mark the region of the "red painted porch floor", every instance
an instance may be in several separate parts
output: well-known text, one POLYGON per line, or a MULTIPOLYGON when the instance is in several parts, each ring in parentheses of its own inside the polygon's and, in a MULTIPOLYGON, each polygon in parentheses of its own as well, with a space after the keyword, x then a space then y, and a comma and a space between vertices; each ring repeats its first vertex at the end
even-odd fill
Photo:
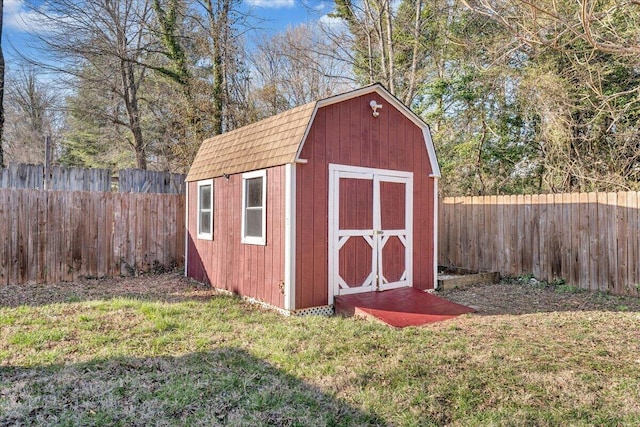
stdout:
POLYGON ((358 294, 335 296, 335 306, 336 314, 347 316, 358 316, 376 320, 391 326, 400 328, 410 326, 419 326, 439 321, 451 319, 459 315, 474 312, 472 308, 452 302, 412 287, 406 287, 380 292, 370 292, 358 294))

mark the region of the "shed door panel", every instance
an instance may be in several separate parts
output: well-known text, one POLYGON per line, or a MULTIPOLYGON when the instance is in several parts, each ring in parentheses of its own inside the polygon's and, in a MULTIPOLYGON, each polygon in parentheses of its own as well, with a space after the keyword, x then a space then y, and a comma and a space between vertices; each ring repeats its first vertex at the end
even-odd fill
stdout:
POLYGON ((379 212, 380 220, 377 229, 378 269, 377 273, 378 289, 383 290, 406 286, 411 286, 412 248, 411 242, 412 216, 412 177, 403 177, 380 174, 375 177, 376 185, 379 190, 379 203, 376 208, 379 212))
POLYGON ((369 175, 345 175, 339 179, 339 196, 338 241, 338 284, 344 293, 350 293, 370 291, 375 289, 375 276, 373 272, 373 264, 376 260, 375 249, 373 239, 373 181, 369 175))
POLYGON ((334 165, 330 165, 329 206, 329 299, 331 304, 334 295, 339 295, 389 289, 412 285, 412 238, 411 234, 412 220, 412 173, 334 165))

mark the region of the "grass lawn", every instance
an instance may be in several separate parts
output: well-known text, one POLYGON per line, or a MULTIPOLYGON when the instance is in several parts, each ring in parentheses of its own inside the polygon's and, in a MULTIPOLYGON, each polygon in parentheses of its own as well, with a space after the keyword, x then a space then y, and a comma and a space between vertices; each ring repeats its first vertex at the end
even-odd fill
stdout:
MULTIPOLYGON (((550 311, 539 303, 547 293, 558 295, 555 289, 540 289, 527 284, 502 284, 501 296, 513 288, 519 296, 524 288, 535 309, 520 314, 482 312, 419 328, 394 329, 362 320, 318 317, 289 318, 248 305, 237 298, 216 294, 172 274, 138 279, 112 280, 69 288, 34 287, 21 300, 6 289, 0 296, 0 425, 272 425, 276 426, 427 425, 534 425, 640 425, 640 300, 603 295, 564 293, 558 297, 572 303, 550 311), (588 305, 574 302, 580 298, 590 300, 588 305)), ((472 290, 484 299, 481 287, 472 290)))

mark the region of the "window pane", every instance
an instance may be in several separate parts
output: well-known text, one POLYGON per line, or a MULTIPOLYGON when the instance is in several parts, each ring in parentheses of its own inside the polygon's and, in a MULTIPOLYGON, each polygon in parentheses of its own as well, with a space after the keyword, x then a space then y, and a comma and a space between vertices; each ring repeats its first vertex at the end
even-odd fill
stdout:
POLYGON ((211 213, 209 212, 201 212, 200 215, 200 226, 199 233, 211 233, 211 213))
POLYGON ((262 177, 258 177, 254 178, 247 179, 246 183, 247 199, 247 207, 262 207, 262 191, 263 181, 262 177))
POLYGON ((262 237, 262 209, 247 209, 246 214, 245 235, 249 237, 262 237))
POLYGON ((199 187, 200 189, 200 209, 211 209, 211 185, 204 185, 199 187))

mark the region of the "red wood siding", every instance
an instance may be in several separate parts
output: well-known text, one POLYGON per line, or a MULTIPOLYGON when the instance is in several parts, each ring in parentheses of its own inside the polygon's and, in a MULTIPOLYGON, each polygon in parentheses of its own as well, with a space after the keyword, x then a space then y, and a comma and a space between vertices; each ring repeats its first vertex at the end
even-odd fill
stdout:
POLYGON ((284 222, 285 168, 281 166, 267 169, 266 246, 246 244, 241 244, 242 198, 242 174, 231 175, 228 180, 223 177, 214 179, 214 199, 213 240, 197 240, 197 182, 188 183, 189 198, 188 229, 188 276, 211 284, 217 288, 226 289, 244 296, 252 297, 278 307, 284 308, 283 283, 284 277, 284 222))
MULTIPOLYGON (((328 223, 328 163, 413 172, 414 204, 413 243, 413 286, 422 289, 434 288, 433 236, 434 224, 434 179, 429 176, 432 172, 423 136, 422 130, 378 95, 373 93, 321 108, 317 112, 300 157, 308 160, 308 164, 299 164, 296 168, 297 189, 296 202, 297 219, 296 226, 296 309, 328 304, 328 223), (383 105, 378 118, 374 118, 369 104, 372 99, 383 105)), ((383 205, 383 218, 398 215, 397 211, 385 213, 383 205)), ((357 217, 359 209, 352 212, 357 217)))

